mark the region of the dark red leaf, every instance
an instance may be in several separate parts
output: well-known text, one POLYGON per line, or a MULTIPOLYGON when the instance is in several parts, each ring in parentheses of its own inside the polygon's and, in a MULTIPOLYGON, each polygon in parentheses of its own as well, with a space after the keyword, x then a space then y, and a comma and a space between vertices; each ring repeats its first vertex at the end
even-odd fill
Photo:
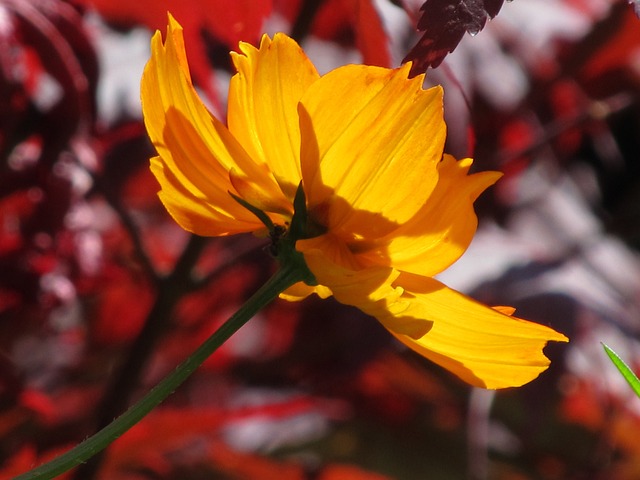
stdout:
POLYGON ((420 9, 422 13, 417 25, 418 30, 423 31, 423 35, 419 41, 405 57, 403 62, 413 61, 411 73, 412 76, 425 72, 427 68, 431 67, 435 68, 442 62, 446 55, 454 50, 466 32, 474 35, 484 28, 487 18, 492 18, 496 16, 503 4, 503 0, 427 0, 420 9))

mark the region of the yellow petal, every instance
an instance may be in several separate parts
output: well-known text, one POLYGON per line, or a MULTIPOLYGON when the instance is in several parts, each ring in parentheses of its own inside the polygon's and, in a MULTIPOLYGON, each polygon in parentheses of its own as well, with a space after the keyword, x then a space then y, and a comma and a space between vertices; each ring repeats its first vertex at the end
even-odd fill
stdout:
POLYGON ((451 156, 445 154, 442 161, 438 166, 438 182, 433 192, 419 212, 396 230, 379 240, 377 248, 371 248, 358 255, 359 260, 368 265, 390 265, 399 270, 426 276, 433 276, 443 271, 456 261, 468 247, 477 229, 477 218, 473 208, 473 203, 481 193, 502 175, 498 172, 484 172, 468 176, 467 174, 472 162, 471 158, 457 161, 451 156))
POLYGON ((251 205, 261 210, 269 215, 276 224, 282 225, 293 216, 293 204, 281 195, 272 195, 273 191, 266 191, 254 183, 252 179, 243 176, 233 167, 229 172, 229 177, 234 189, 240 197, 251 205), (269 214, 274 212, 276 215, 269 214))
POLYGON ((344 237, 375 237, 383 235, 410 219, 422 206, 436 185, 437 179, 436 167, 442 156, 446 128, 443 119, 441 87, 422 90, 423 75, 408 80, 409 65, 393 70, 370 66, 348 65, 332 71, 311 85, 301 100, 300 115, 302 139, 301 156, 303 178, 311 215, 317 221, 335 232, 341 232, 344 237))
POLYGON ((160 199, 169 213, 180 226, 186 230, 202 236, 218 236, 258 230, 264 226, 254 216, 243 220, 230 218, 227 213, 221 211, 206 198, 194 195, 193 188, 189 191, 158 156, 151 159, 151 170, 162 188, 159 194, 160 199))
POLYGON ((141 95, 144 119, 150 137, 159 155, 153 170, 165 191, 160 196, 165 201, 171 200, 167 207, 183 227, 200 234, 223 235, 240 231, 251 231, 262 227, 255 217, 231 198, 227 191, 234 191, 227 172, 233 168, 246 178, 250 178, 256 189, 272 192, 274 196, 281 193, 265 167, 256 165, 222 123, 212 117, 199 98, 191 82, 183 42, 182 27, 170 16, 167 37, 164 46, 160 33, 156 32, 152 40, 152 54, 142 76, 141 95), (210 224, 203 226, 202 215, 205 210, 217 213, 210 218, 210 224), (206 204, 196 209, 197 202, 206 204))
POLYGON ((299 282, 286 290, 278 296, 282 299, 293 302, 300 301, 313 294, 317 294, 321 299, 325 299, 333 295, 332 294, 331 290, 321 285, 315 286, 310 286, 303 283, 299 282))
POLYGON ((548 341, 569 341, 565 336, 545 326, 506 315, 510 309, 503 307, 494 309, 481 304, 447 287, 434 279, 403 273, 395 283, 405 289, 404 298, 413 304, 411 309, 414 314, 433 321, 433 328, 423 338, 413 339, 405 335, 391 331, 400 341, 415 351, 452 372, 471 385, 492 389, 520 386, 534 379, 547 368, 550 362, 541 351, 548 341))
POLYGON ((309 86, 319 78, 316 69, 295 41, 283 34, 276 34, 272 42, 267 35, 263 35, 259 50, 247 43, 240 43, 240 53, 232 52, 232 57, 238 73, 233 76, 230 83, 228 103, 228 122, 230 130, 255 160, 268 165, 281 187, 291 200, 294 196, 295 191, 301 179, 300 166, 300 132, 297 108, 300 99, 309 86))
MULTIPOLYGON (((307 240, 301 240, 296 243, 296 249, 304 254, 306 263, 320 285, 316 293, 322 294, 332 293, 335 299, 344 304, 354 306, 366 313, 376 317, 388 328, 412 337, 418 338, 424 335, 431 327, 431 322, 423 318, 404 317, 399 315, 411 305, 401 298, 403 292, 402 288, 393 287, 392 284, 399 274, 396 270, 386 267, 376 267, 360 269, 354 269, 355 262, 353 257, 340 240, 331 234, 327 234, 307 240)), ((290 300, 301 294, 310 294, 309 290, 296 290, 292 298, 282 297, 290 300)))

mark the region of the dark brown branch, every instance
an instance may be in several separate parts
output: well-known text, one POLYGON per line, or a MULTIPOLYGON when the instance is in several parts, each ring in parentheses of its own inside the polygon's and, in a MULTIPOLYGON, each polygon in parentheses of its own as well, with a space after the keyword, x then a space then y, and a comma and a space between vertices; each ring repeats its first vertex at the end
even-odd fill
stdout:
POLYGON ((299 11, 295 21, 291 29, 291 37, 300 43, 309 33, 316 14, 324 2, 324 0, 304 0, 299 11))

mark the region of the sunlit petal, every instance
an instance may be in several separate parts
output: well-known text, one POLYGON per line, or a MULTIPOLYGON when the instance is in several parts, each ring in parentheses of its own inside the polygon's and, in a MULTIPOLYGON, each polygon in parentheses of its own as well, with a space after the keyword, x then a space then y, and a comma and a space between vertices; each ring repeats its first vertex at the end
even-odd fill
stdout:
POLYGON ((376 245, 358 255, 359 260, 369 265, 392 265, 399 270, 431 277, 441 272, 452 264, 464 253, 476 232, 477 218, 473 208, 473 203, 481 193, 501 176, 500 172, 484 172, 471 175, 466 175, 472 163, 471 158, 457 161, 449 155, 444 155, 442 162, 438 165, 439 179, 435 189, 421 210, 412 218, 397 229, 378 241, 376 245))
POLYGON ((321 299, 325 299, 333 295, 332 294, 331 290, 322 285, 314 286, 310 286, 301 282, 300 282, 285 290, 280 296, 280 298, 294 302, 300 301, 313 294, 318 295, 321 299))
MULTIPOLYGON (((164 45, 159 31, 152 38, 152 55, 144 71, 141 86, 142 108, 148 133, 159 155, 153 172, 164 176, 160 181, 163 187, 171 189, 179 184, 183 187, 162 193, 161 198, 172 199, 170 210, 184 228, 197 228, 203 224, 197 219, 199 213, 191 209, 198 201, 206 204, 206 210, 218 212, 205 230, 209 235, 220 235, 242 231, 253 231, 256 227, 256 219, 245 209, 232 199, 228 193, 233 187, 229 179, 229 169, 235 169, 245 178, 249 178, 256 189, 269 192, 270 196, 277 197, 280 190, 270 177, 268 169, 255 163, 233 137, 224 125, 211 116, 197 95, 192 85, 185 55, 181 27, 170 16, 167 38, 164 45), (185 210, 178 214, 180 208, 185 210)), ((204 230, 198 230, 194 233, 205 234, 204 230)))
POLYGON ((235 169, 229 170, 229 178, 233 187, 237 195, 253 206, 265 212, 280 214, 280 218, 276 215, 270 215, 275 223, 282 224, 293 215, 293 205, 282 195, 272 195, 272 191, 263 189, 249 178, 243 175, 235 169))
POLYGON ((387 328, 397 331, 401 331, 406 335, 418 338, 425 334, 431 327, 431 322, 425 319, 400 315, 411 305, 402 299, 403 289, 391 286, 400 273, 390 267, 374 267, 362 269, 353 269, 354 259, 340 241, 329 234, 307 240, 297 241, 296 248, 303 253, 307 264, 319 283, 327 288, 339 302, 356 307, 368 314, 377 317, 387 328))
POLYGON ((302 135, 302 173, 310 209, 317 216, 316 220, 346 237, 375 237, 383 235, 410 219, 422 206, 435 187, 438 179, 436 167, 441 158, 445 137, 445 125, 443 119, 441 87, 422 90, 423 76, 408 80, 409 65, 393 70, 369 66, 349 65, 332 71, 310 86, 301 101, 300 116, 302 135))
POLYGON ((231 222, 227 211, 221 211, 209 198, 205 198, 203 194, 195 195, 193 185, 190 190, 179 181, 174 174, 159 157, 153 157, 151 161, 151 169, 161 187, 159 196, 166 209, 178 224, 187 231, 203 236, 218 236, 258 230, 263 226, 255 216, 245 215, 242 219, 236 218, 231 222))
POLYGON ((283 34, 276 34, 272 41, 264 35, 259 50, 247 43, 240 43, 240 53, 231 52, 238 73, 232 77, 229 90, 229 106, 228 119, 229 129, 240 142, 253 159, 263 164, 268 164, 275 177, 289 198, 293 198, 296 189, 301 179, 300 166, 300 131, 297 109, 299 100, 311 84, 320 77, 315 68, 295 41, 283 34))
POLYGON ((416 339, 391 331, 401 342, 420 354, 454 373, 465 381, 473 385, 492 389, 519 386, 531 381, 548 368, 549 362, 542 350, 548 341, 567 341, 566 337, 547 327, 506 315, 510 311, 504 307, 493 309, 483 305, 447 287, 434 279, 407 274, 402 274, 397 281, 405 290, 404 297, 412 303, 411 312, 416 315, 433 321, 433 328, 422 338, 416 339))

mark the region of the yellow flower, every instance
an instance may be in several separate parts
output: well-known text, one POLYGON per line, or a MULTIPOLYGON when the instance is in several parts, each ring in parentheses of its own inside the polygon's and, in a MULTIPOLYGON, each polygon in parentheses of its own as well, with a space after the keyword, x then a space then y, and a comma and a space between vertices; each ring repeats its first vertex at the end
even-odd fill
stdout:
POLYGON ((471 159, 458 161, 443 152, 446 130, 443 118, 441 87, 422 89, 423 75, 408 80, 410 65, 394 69, 348 64, 321 77, 299 46, 286 35, 263 36, 259 49, 243 42, 232 56, 237 71, 229 85, 227 125, 212 116, 197 95, 190 78, 180 25, 170 16, 166 42, 157 31, 152 40, 152 55, 142 78, 142 101, 145 124, 158 154, 150 165, 160 184, 160 198, 174 219, 186 230, 206 237, 264 231, 265 225, 229 193, 267 214, 272 223, 285 228, 290 224, 297 187, 302 183, 309 222, 307 235, 295 244, 319 285, 296 284, 281 296, 294 301, 313 293, 355 306, 375 317, 404 344, 475 386, 498 388, 521 385, 537 377, 550 363, 541 351, 548 341, 567 341, 566 337, 546 327, 510 316, 513 309, 486 307, 431 278, 455 262, 467 248, 478 225, 472 204, 479 194, 500 177, 495 171, 468 175, 471 159))

